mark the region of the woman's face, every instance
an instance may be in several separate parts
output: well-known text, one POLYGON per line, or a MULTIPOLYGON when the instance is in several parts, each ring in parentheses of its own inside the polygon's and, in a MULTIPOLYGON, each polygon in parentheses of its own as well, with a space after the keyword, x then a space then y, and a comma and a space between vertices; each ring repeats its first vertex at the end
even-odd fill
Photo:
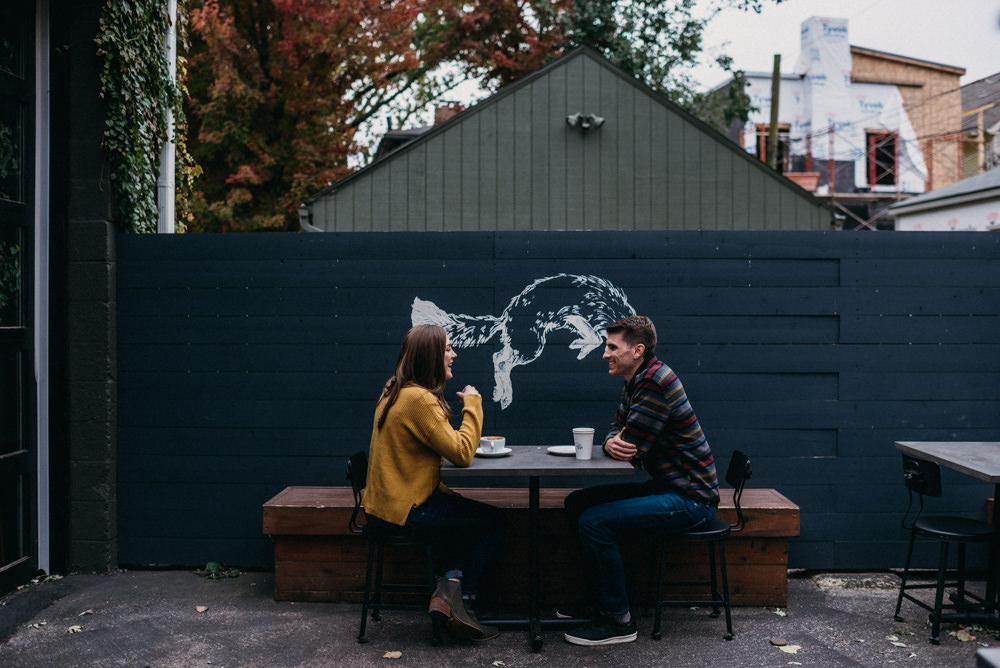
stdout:
POLYGON ((450 337, 446 337, 444 360, 445 368, 445 376, 447 380, 451 380, 453 376, 451 367, 454 359, 457 357, 457 353, 453 351, 450 337))

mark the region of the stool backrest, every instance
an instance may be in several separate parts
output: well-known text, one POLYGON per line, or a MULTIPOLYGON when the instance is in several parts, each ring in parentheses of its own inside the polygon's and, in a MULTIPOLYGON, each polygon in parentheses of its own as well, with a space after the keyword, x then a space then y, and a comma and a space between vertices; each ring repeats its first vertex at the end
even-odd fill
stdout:
POLYGON ((902 456, 904 476, 904 481, 908 489, 912 493, 938 498, 942 496, 942 490, 939 465, 934 462, 918 459, 904 453, 902 456))
POLYGON ((915 521, 919 518, 923 510, 923 500, 925 496, 937 498, 942 496, 942 489, 939 465, 933 462, 916 458, 902 452, 903 473, 904 481, 908 491, 908 504, 900 525, 907 530, 911 530, 915 521), (914 494, 918 495, 919 501, 919 507, 912 521, 909 520, 914 494))
POLYGON ((737 449, 731 456, 725 479, 728 484, 734 488, 733 500, 737 517, 737 522, 731 526, 731 531, 738 532, 744 527, 745 523, 741 505, 741 498, 746 482, 752 475, 749 457, 737 449))
POLYGON ((363 525, 358 524, 358 519, 361 512, 361 502, 367 479, 368 457, 366 452, 360 451, 349 457, 346 469, 347 478, 351 484, 354 502, 354 506, 349 522, 349 530, 353 533, 362 533, 363 525))

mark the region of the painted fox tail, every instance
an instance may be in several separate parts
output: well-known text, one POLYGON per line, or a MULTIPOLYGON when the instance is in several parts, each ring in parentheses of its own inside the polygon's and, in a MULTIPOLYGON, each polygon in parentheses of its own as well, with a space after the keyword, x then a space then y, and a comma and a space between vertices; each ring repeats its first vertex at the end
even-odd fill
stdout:
POLYGON ((432 302, 416 297, 413 302, 411 312, 411 324, 415 326, 421 324, 431 324, 443 327, 448 332, 453 348, 466 348, 480 345, 488 341, 496 332, 499 327, 499 320, 492 315, 480 316, 448 313, 432 302))

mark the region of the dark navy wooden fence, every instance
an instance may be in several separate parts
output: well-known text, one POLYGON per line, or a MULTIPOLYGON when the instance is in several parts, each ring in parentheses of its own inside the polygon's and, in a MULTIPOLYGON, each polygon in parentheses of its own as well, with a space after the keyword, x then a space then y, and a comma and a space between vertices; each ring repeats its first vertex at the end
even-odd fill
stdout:
MULTIPOLYGON (((753 486, 776 488, 802 507, 801 536, 791 542, 792 568, 883 568, 900 566, 904 547, 899 521, 907 501, 894 440, 1000 440, 1000 233, 645 232, 405 233, 125 236, 118 243, 119 458, 120 563, 196 565, 212 560, 248 567, 271 566, 271 543, 261 535, 261 504, 287 485, 342 485, 345 456, 368 445, 373 404, 394 362, 416 296, 453 313, 498 315, 529 282, 559 273, 598 275, 622 287, 635 310, 653 317, 660 335, 658 354, 678 371, 723 468, 735 448, 753 458, 753 486)), ((571 426, 607 426, 615 406, 621 381, 607 375, 600 348, 578 361, 568 332, 554 332, 539 360, 515 370, 510 408, 486 401, 486 431, 505 435, 512 444, 568 442, 571 426)), ((946 497, 937 508, 981 518, 991 487, 945 471, 946 497)), ((459 352, 449 393, 470 382, 491 398, 493 345, 459 352)))

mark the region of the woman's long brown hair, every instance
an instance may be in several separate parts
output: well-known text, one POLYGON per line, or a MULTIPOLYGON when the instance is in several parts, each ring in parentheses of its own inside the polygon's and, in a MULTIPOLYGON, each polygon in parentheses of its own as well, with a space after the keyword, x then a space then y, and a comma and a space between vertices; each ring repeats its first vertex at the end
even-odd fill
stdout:
POLYGON ((408 384, 415 384, 426 389, 436 396, 446 415, 452 414, 450 408, 444 398, 444 389, 447 379, 445 373, 445 349, 447 342, 447 332, 437 325, 424 324, 412 327, 403 338, 398 356, 394 374, 387 382, 383 391, 388 394, 388 399, 378 422, 378 430, 384 425, 388 412, 397 400, 400 390, 408 384))

